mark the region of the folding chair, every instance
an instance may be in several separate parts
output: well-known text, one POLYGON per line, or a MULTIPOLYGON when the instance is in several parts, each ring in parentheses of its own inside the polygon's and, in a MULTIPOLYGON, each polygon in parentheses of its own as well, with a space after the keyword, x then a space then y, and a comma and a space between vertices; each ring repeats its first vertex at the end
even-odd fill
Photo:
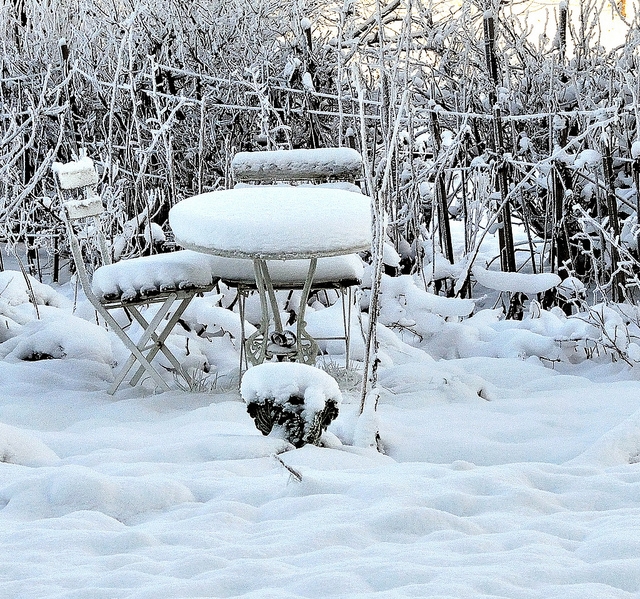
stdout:
POLYGON ((161 390, 169 390, 169 386, 151 362, 160 351, 175 369, 189 380, 188 374, 182 371, 178 360, 164 343, 191 301, 198 294, 211 290, 215 284, 209 256, 187 250, 130 259, 112 263, 109 245, 101 227, 100 215, 104 212, 102 202, 95 189, 99 177, 90 158, 82 156, 79 160, 65 164, 55 163, 53 168, 63 206, 63 210, 72 256, 83 291, 97 312, 117 335, 131 354, 116 376, 108 392, 113 395, 137 362, 138 366, 129 382, 134 387, 146 373, 161 390), (90 225, 84 229, 88 236, 96 240, 102 265, 94 271, 91 281, 85 262, 77 229, 88 219, 90 225), (142 327, 142 334, 137 341, 131 338, 111 313, 116 310, 123 310, 131 323, 135 321, 142 327), (148 321, 140 309, 150 304, 161 304, 154 316, 148 321), (68 199, 64 193, 78 190, 75 199, 68 199))
MULTIPOLYGON (((337 188, 362 193, 355 181, 362 175, 362 157, 357 151, 349 148, 323 148, 315 149, 281 150, 237 153, 232 160, 232 171, 237 187, 253 184, 283 184, 314 185, 337 188)), ((346 367, 350 364, 350 326, 353 301, 353 288, 361 284, 363 275, 363 262, 357 254, 349 255, 319 258, 311 288, 312 292, 334 289, 338 292, 342 303, 343 335, 334 337, 316 337, 315 340, 344 340, 346 367)), ((244 328, 246 300, 249 294, 257 289, 255 275, 251 264, 238 264, 236 259, 217 258, 215 271, 227 286, 237 288, 241 323, 244 328)), ((295 260, 284 263, 272 259, 267 264, 274 290, 303 290, 309 270, 309 260, 295 260)), ((249 354, 244 357, 254 364, 260 363, 266 356, 253 356, 249 354)), ((241 348, 245 350, 245 332, 243 327, 241 348)))

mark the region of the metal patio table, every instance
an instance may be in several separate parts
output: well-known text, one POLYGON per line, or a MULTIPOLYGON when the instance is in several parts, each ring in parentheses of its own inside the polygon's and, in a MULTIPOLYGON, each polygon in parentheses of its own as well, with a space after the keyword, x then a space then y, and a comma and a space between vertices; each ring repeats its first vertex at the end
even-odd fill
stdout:
POLYGON ((170 210, 169 219, 177 244, 189 249, 215 255, 253 261, 256 283, 261 305, 261 321, 257 330, 245 340, 243 348, 252 364, 259 364, 272 356, 314 365, 318 350, 317 343, 306 330, 304 317, 318 258, 343 255, 369 250, 371 242, 371 201, 369 197, 338 189, 315 186, 274 186, 254 186, 204 193, 181 201, 170 210), (295 333, 283 326, 267 261, 309 259, 309 265, 298 308, 295 333))

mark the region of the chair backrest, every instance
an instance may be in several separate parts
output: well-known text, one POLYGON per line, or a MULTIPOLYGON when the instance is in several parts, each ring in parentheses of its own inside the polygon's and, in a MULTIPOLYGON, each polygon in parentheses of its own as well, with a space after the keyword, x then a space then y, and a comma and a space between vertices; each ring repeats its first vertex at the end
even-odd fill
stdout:
POLYGON ((102 264, 110 264, 111 260, 109 248, 101 226, 100 216, 104 211, 102 201, 96 190, 96 186, 99 181, 99 177, 92 160, 84 155, 77 160, 65 164, 54 162, 53 169, 63 209, 72 257, 85 295, 90 299, 94 299, 89 278, 78 235, 74 226, 74 222, 86 219, 92 219, 92 232, 95 237, 100 255, 102 264))
POLYGON ((361 176, 363 163, 361 155, 353 148, 336 148, 306 149, 251 152, 241 152, 235 155, 232 161, 232 172, 236 182, 263 182, 268 183, 294 181, 305 181, 318 182, 341 181, 353 182, 361 176))

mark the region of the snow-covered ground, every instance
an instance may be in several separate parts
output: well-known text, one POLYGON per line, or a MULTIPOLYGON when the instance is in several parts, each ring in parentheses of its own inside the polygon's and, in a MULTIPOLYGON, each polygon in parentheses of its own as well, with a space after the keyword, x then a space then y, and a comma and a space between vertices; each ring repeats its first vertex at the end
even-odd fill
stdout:
MULTIPOLYGON (((199 597, 304 598, 319 597, 558 598, 632 598, 640 594, 640 392, 637 368, 611 359, 548 362, 532 354, 555 344, 562 316, 549 312, 507 325, 487 309, 461 323, 428 314, 435 304, 406 281, 386 280, 388 297, 393 290, 404 298, 404 320, 419 313, 438 339, 423 347, 405 330, 381 329, 380 399, 377 414, 358 420, 359 388, 330 360, 327 369, 340 377, 343 398, 339 417, 330 426, 326 447, 291 448, 281 439, 259 434, 231 377, 238 357, 230 334, 216 335, 215 330, 233 331, 233 322, 224 320, 212 297, 201 298, 190 317, 208 321, 212 334, 200 354, 194 341, 190 353, 210 360, 211 372, 198 393, 179 389, 155 395, 149 386, 127 387, 110 397, 111 361, 126 356, 114 338, 90 322, 91 314, 81 301, 73 315, 72 288, 31 284, 40 305, 38 321, 20 272, 1 272, 0 402, 0 598, 179 599, 199 597), (384 455, 363 443, 362 427, 377 425, 384 455), (449 344, 469 357, 443 360, 433 358, 449 344), (54 359, 24 361, 46 353, 54 359)), ((332 311, 319 309, 309 315, 309 328, 327 326, 332 311)), ((386 300, 387 314, 401 304, 386 300)))

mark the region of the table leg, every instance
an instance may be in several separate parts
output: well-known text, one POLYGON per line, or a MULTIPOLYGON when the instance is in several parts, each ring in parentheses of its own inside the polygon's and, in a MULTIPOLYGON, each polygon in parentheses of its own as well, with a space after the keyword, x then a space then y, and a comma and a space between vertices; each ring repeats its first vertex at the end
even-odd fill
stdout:
POLYGON ((307 364, 315 365, 318 352, 318 346, 316 342, 306 330, 305 312, 313 281, 317 265, 317 258, 311 258, 309 269, 302 293, 300 304, 297 316, 297 345, 298 361, 307 364))
POLYGON ((279 313, 275 299, 275 295, 271 284, 271 297, 268 299, 267 282, 271 280, 267 272, 267 279, 266 281, 263 273, 266 268, 266 264, 264 260, 256 259, 253 261, 256 284, 260 299, 261 313, 260 325, 256 331, 246 339, 244 348, 248 361, 253 365, 261 364, 266 358, 270 322, 269 311, 269 299, 271 299, 271 310, 276 315, 273 317, 279 320, 279 313))
POLYGON ((284 331, 273 284, 266 261, 261 259, 254 260, 254 269, 257 283, 260 294, 264 318, 265 314, 268 320, 269 304, 273 316, 274 324, 276 331, 280 332, 284 331))
POLYGON ((254 259, 254 267, 256 282, 261 304, 261 322, 257 331, 245 340, 245 352, 248 360, 254 365, 260 364, 266 359, 275 355, 282 359, 292 359, 307 364, 314 364, 318 353, 318 347, 316 341, 306 332, 304 316, 315 273, 317 262, 317 258, 312 258, 302 292, 297 317, 296 334, 285 333, 273 284, 266 261, 262 259, 254 259), (287 345, 288 337, 295 337, 291 346, 287 345), (274 332, 270 332, 270 326, 273 317, 274 332))

